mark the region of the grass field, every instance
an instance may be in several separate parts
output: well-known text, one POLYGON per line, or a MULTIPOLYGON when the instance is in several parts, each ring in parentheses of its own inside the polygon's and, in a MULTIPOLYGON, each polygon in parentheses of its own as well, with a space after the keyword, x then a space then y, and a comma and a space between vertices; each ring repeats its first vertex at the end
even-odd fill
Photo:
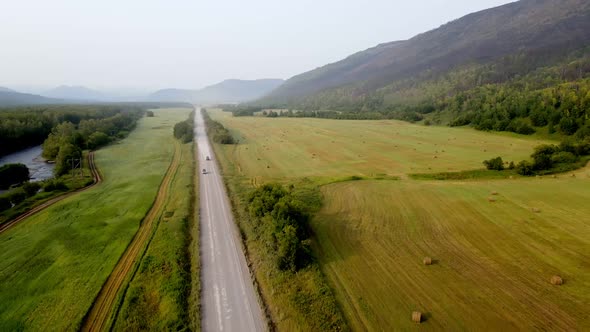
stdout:
POLYGON ((95 188, 60 202, 48 209, 0 235, 0 330, 77 330, 91 303, 138 228, 139 223, 150 207, 173 153, 172 125, 187 118, 190 109, 155 110, 156 117, 142 119, 128 138, 119 143, 100 150, 96 154, 96 162, 104 178, 104 182, 95 188))
MULTIPOLYGON (((189 294, 187 290, 187 280, 191 280, 190 275, 191 259, 188 249, 191 239, 190 231, 197 223, 196 217, 192 210, 196 200, 194 196, 193 183, 195 176, 193 148, 193 143, 183 145, 179 168, 173 180, 163 213, 160 217, 156 231, 136 273, 127 290, 122 307, 116 320, 115 330, 125 331, 150 330, 178 330, 187 329, 191 325, 190 312, 199 312, 193 305, 189 306, 189 294)), ((199 280, 199 274, 195 273, 195 279, 199 280)))
MULTIPOLYGON (((349 121, 305 119, 232 118, 228 114, 212 111, 211 115, 231 130, 240 141, 240 146, 217 146, 228 183, 244 192, 262 183, 276 181, 303 186, 320 186, 324 204, 311 222, 315 234, 314 248, 322 269, 352 330, 537 330, 589 330, 590 322, 586 312, 590 302, 590 178, 590 168, 577 171, 575 178, 566 173, 553 178, 480 179, 437 181, 413 180, 406 174, 482 169, 482 160, 497 156, 516 161, 527 159, 535 146, 545 142, 532 137, 487 133, 466 129, 418 126, 396 121, 349 121), (397 175, 401 180, 340 181, 352 175, 376 177, 382 174, 397 175), (419 326, 411 321, 411 313, 416 310, 425 313, 426 320, 419 326), (561 286, 554 286, 549 282, 552 275, 561 275, 566 282, 561 286), (436 262, 430 266, 423 265, 422 258, 430 256, 436 262)), ((266 292, 273 294, 280 292, 269 283, 266 292)))
POLYGON ((339 183, 323 187, 324 205, 313 222, 320 259, 349 321, 356 330, 379 330, 389 326, 408 331, 414 324, 410 319, 411 312, 415 310, 427 313, 427 319, 421 328, 431 330, 557 330, 590 330, 590 319, 586 310, 590 307, 590 204, 590 178, 584 177, 555 179, 502 180, 484 183, 474 182, 462 183, 399 181, 395 183, 370 181, 339 183), (560 275, 567 281, 560 287, 549 284, 552 275, 560 275), (434 265, 424 266, 422 259, 428 256, 437 261, 434 265), (487 202, 491 191, 498 191, 497 202, 487 202))
POLYGON ((225 125, 241 141, 238 146, 226 147, 236 165, 238 173, 249 177, 274 178, 324 177, 357 175, 370 176, 381 174, 400 176, 411 173, 441 172, 483 168, 482 161, 501 155, 505 161, 519 161, 527 158, 541 141, 530 137, 505 133, 495 134, 463 128, 435 127, 426 127, 393 120, 383 121, 358 121, 284 118, 232 117, 230 112, 210 111, 211 117, 225 125))

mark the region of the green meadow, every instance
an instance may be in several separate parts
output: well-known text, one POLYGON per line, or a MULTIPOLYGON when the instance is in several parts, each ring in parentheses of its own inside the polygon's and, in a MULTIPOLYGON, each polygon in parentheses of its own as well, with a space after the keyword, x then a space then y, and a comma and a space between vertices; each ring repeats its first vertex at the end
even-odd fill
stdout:
POLYGON ((141 119, 137 127, 126 139, 96 152, 96 162, 105 180, 96 187, 64 200, 35 215, 0 235, 0 326, 0 330, 77 330, 101 287, 134 235, 141 220, 152 204, 163 176, 171 160, 174 149, 172 130, 174 124, 187 118, 191 109, 155 109, 155 117, 141 119))

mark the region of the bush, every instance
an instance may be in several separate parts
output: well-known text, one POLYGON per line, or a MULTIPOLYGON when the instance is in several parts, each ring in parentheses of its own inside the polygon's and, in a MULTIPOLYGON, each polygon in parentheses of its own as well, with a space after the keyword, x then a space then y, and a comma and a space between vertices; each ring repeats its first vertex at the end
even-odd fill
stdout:
POLYGON ((577 161, 577 157, 572 153, 567 151, 562 151, 556 153, 551 156, 551 159, 552 163, 574 163, 577 161))
POLYGON ((22 188, 18 188, 18 189, 13 190, 8 194, 8 198, 12 204, 16 205, 24 201, 27 197, 27 196, 23 189, 22 188))
POLYGON ((26 165, 18 163, 14 164, 7 164, 0 167, 0 189, 8 189, 12 185, 21 183, 29 179, 29 171, 26 165))
POLYGON ((146 117, 154 117, 154 112, 152 111, 146 111, 146 117))
POLYGON ((513 161, 511 161, 508 167, 509 171, 510 170, 516 169, 514 168, 516 167, 513 161))
POLYGON ((530 156, 534 159, 533 166, 534 170, 546 170, 550 169, 553 165, 552 159, 552 155, 559 151, 558 147, 554 145, 540 145, 535 148, 534 153, 530 156))
POLYGON ((529 176, 534 175, 533 166, 530 162, 526 161, 522 160, 524 161, 519 162, 517 166, 516 167, 517 173, 524 176, 529 176))
POLYGON ((493 159, 483 161, 483 163, 489 171, 490 170, 495 170, 500 171, 504 170, 504 165, 503 161, 501 157, 497 157, 495 158, 491 158, 493 159))
POLYGON ((109 136, 102 132, 96 132, 92 133, 89 137, 87 141, 87 145, 89 149, 93 150, 105 145, 109 143, 111 141, 110 140, 109 136))
POLYGON ((22 187, 28 198, 33 196, 41 189, 41 185, 37 182, 26 182, 22 187))
POLYGON ((0 196, 0 212, 10 209, 12 206, 12 205, 9 198, 5 196, 0 196))
POLYGON ((66 184, 61 180, 57 179, 53 179, 46 181, 42 189, 46 192, 60 191, 64 191, 68 190, 68 188, 66 184))

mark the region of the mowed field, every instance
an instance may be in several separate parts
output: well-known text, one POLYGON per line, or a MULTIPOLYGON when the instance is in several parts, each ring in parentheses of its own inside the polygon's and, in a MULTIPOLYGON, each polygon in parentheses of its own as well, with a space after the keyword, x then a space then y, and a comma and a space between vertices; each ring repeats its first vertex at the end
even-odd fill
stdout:
POLYGON ((382 174, 397 176, 414 173, 457 171, 482 168, 482 160, 500 156, 506 161, 519 161, 528 157, 540 141, 526 136, 507 134, 494 134, 462 128, 436 127, 421 126, 393 120, 381 121, 357 121, 296 118, 232 117, 229 112, 209 111, 211 117, 225 125, 240 141, 239 145, 226 148, 236 162, 238 174, 254 177, 269 178, 323 177, 356 175, 371 176, 382 174))
POLYGON ((175 123, 186 119, 191 109, 163 109, 155 111, 156 117, 140 119, 137 128, 123 141, 96 152, 96 162, 105 180, 97 187, 64 200, 0 235, 0 322, 0 330, 77 330, 83 318, 103 284, 137 230, 140 222, 152 204, 163 176, 170 163, 174 149, 172 128, 175 123))
POLYGON ((535 146, 545 142, 528 137, 480 132, 468 129, 417 126, 397 121, 347 121, 312 119, 233 118, 224 113, 210 112, 213 118, 223 123, 240 139, 241 145, 221 147, 222 161, 231 160, 223 167, 227 175, 249 187, 274 180, 298 185, 304 177, 322 186, 323 206, 312 221, 315 236, 314 249, 345 316, 353 330, 568 330, 590 330, 590 319, 587 313, 590 301, 590 168, 577 171, 575 177, 565 174, 553 177, 496 180, 442 181, 419 181, 406 178, 404 173, 454 171, 482 168, 482 160, 497 156, 516 161, 527 159, 535 146), (400 175, 402 180, 348 181, 322 185, 345 175, 400 175), (419 326, 411 321, 412 311, 423 311, 425 320, 419 326), (549 278, 559 274, 566 282, 560 286, 551 285, 549 278), (429 256, 435 261, 433 265, 423 266, 423 258, 429 256), (492 195, 496 202, 487 200, 492 195))
POLYGON ((322 265, 354 330, 383 330, 393 326, 397 330, 409 330, 417 325, 410 320, 412 310, 427 313, 420 330, 505 330, 524 330, 581 331, 590 329, 590 203, 590 169, 576 178, 509 180, 461 183, 400 181, 395 182, 369 181, 338 183, 323 187, 324 206, 313 221, 322 265), (554 274, 566 280, 562 286, 554 286, 549 281, 554 274), (436 262, 429 266, 423 265, 423 257, 430 257, 436 262), (491 191, 497 191, 496 202, 487 202, 491 191))

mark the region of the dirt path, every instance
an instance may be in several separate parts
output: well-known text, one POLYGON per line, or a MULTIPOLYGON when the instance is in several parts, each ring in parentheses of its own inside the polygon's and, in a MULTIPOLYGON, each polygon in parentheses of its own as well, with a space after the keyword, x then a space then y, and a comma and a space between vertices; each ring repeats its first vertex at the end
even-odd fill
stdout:
POLYGON ((88 154, 88 164, 94 180, 94 182, 90 185, 76 190, 53 198, 35 207, 14 219, 5 222, 0 225, 0 234, 18 223, 23 220, 37 213, 62 200, 76 194, 89 189, 93 187, 102 182, 101 176, 94 162, 94 153, 93 151, 88 154))
POLYGON ((127 277, 143 253, 147 248, 146 243, 153 232, 154 226, 162 212, 167 198, 171 183, 178 168, 181 157, 181 148, 180 143, 175 142, 175 149, 173 159, 163 179, 153 205, 142 221, 138 230, 131 242, 103 286, 86 316, 81 329, 83 331, 99 331, 108 330, 112 322, 112 315, 114 306, 117 300, 117 296, 124 283, 129 281, 127 277))

